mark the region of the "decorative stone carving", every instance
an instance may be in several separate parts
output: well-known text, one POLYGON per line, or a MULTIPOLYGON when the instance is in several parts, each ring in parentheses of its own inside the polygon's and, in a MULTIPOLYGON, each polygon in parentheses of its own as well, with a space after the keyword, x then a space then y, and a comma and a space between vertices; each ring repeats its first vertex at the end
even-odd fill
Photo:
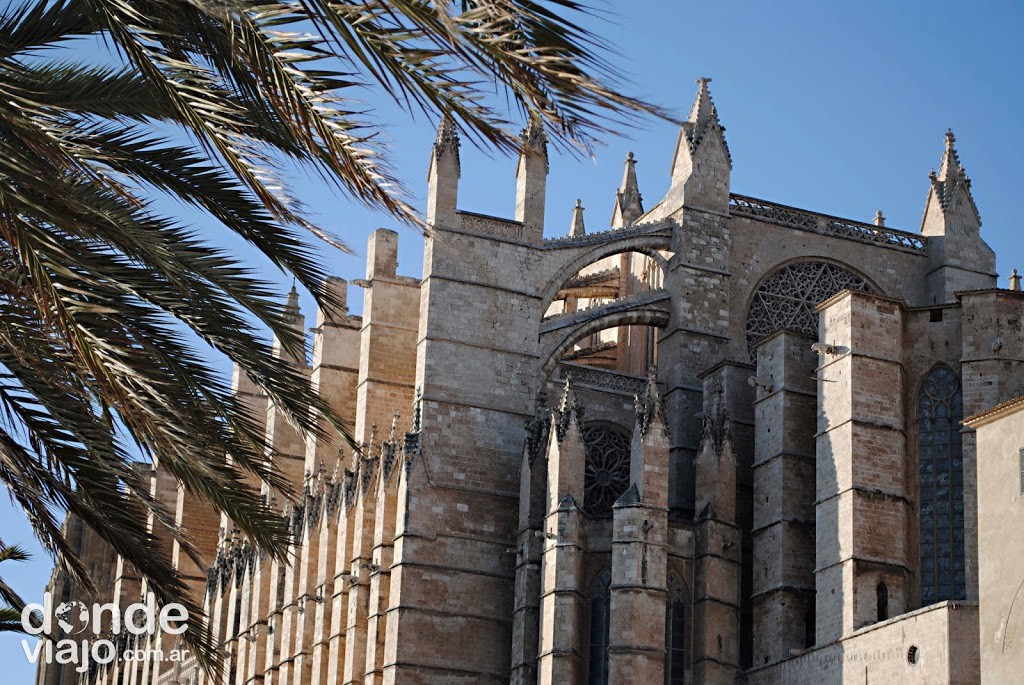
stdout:
POLYGON ((626 228, 615 228, 589 233, 576 237, 570 236, 547 238, 543 241, 543 247, 548 249, 607 243, 634 237, 663 234, 667 237, 671 235, 672 226, 676 223, 671 219, 660 219, 654 221, 634 224, 626 228))
POLYGON ((629 486, 630 466, 630 435, 626 430, 613 424, 601 422, 596 422, 585 425, 582 433, 586 449, 586 459, 584 485, 584 512, 591 516, 605 516, 611 514, 611 507, 629 486))
POLYGON ((730 197, 730 213, 790 227, 903 250, 924 253, 926 238, 915 234, 812 212, 733 193, 730 197))
POLYGON ((560 379, 565 379, 571 377, 574 385, 634 396, 643 394, 646 387, 647 381, 644 377, 633 376, 582 365, 562 363, 560 367, 560 379))
POLYGON ((867 292, 871 290, 863 279, 833 264, 825 262, 801 262, 784 266, 766 280, 757 290, 748 312, 746 330, 748 346, 753 358, 753 349, 757 342, 774 332, 783 328, 816 337, 818 329, 817 315, 814 310, 817 305, 841 291, 847 289, 867 292))

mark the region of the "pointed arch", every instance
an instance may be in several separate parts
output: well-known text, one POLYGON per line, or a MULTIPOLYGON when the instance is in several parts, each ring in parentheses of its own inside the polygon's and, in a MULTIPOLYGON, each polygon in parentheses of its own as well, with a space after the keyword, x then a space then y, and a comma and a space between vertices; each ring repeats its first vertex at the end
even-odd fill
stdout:
POLYGON ((684 584, 674 572, 670 572, 667 579, 667 591, 665 626, 665 685, 684 685, 686 674, 686 646, 687 642, 686 627, 688 600, 684 584))
POLYGON ((596 577, 592 586, 590 596, 588 655, 588 685, 608 685, 609 679, 610 615, 610 600, 611 570, 606 568, 596 577))
POLYGON ((865 275, 845 264, 823 257, 807 256, 780 263, 769 269, 752 290, 747 302, 746 332, 748 348, 752 352, 756 343, 777 330, 784 328, 817 337, 817 315, 814 308, 823 301, 846 289, 858 290, 875 293, 882 293, 881 289, 865 275))
POLYGON ((963 398, 959 374, 946 364, 938 363, 931 368, 922 381, 917 404, 918 433, 920 593, 922 607, 946 600, 961 600, 966 598, 966 574, 963 454, 960 424, 963 418, 963 398))
POLYGON ((668 324, 670 314, 667 303, 670 296, 664 291, 649 291, 588 310, 582 318, 561 317, 564 321, 548 321, 541 335, 542 357, 542 374, 547 376, 568 350, 579 341, 594 333, 613 327, 645 325, 663 327, 668 324))
MULTIPOLYGON (((609 257, 630 252, 636 252, 651 258, 662 272, 667 273, 668 261, 661 252, 670 248, 671 234, 674 222, 668 221, 637 225, 600 234, 590 234, 574 241, 584 244, 593 243, 593 247, 572 257, 570 261, 561 266, 549 280, 541 294, 541 311, 546 311, 566 282, 573 278, 584 268, 609 257)), ((572 248, 572 241, 560 241, 552 244, 551 249, 558 249, 563 246, 572 248)))
POLYGON ((879 581, 876 587, 876 622, 886 621, 889 617, 889 593, 887 585, 884 581, 879 581))

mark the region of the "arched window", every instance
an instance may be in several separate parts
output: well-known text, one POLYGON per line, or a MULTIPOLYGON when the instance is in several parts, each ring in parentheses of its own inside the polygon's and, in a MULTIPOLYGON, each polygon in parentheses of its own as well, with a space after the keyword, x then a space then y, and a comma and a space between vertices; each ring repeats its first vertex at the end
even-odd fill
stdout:
POLYGON ((919 443, 921 602, 923 606, 946 600, 966 599, 964 533, 963 464, 960 424, 963 417, 962 392, 958 375, 947 366, 937 365, 927 376, 922 386, 918 405, 919 443))
POLYGON ((871 288, 862 278, 836 265, 825 262, 800 262, 786 265, 769 276, 756 290, 748 311, 746 326, 747 343, 752 357, 755 345, 763 338, 782 328, 804 333, 818 338, 818 319, 815 309, 817 305, 845 289, 871 292, 871 288))
POLYGON ((686 605, 683 585, 675 575, 670 575, 668 579, 668 596, 666 604, 666 625, 665 634, 666 646, 665 685, 683 685, 685 681, 685 619, 686 605))
POLYGON ((630 467, 630 434, 619 426, 604 422, 595 422, 584 425, 582 435, 586 450, 586 460, 584 482, 584 511, 591 516, 609 516, 614 503, 625 491, 629 485, 630 467))
POLYGON ((879 582, 876 588, 876 611, 877 621, 880 622, 889 619, 889 594, 887 586, 884 582, 879 582))
POLYGON ((605 570, 597 579, 591 598, 590 607, 590 622, 588 660, 588 685, 607 685, 609 678, 610 607, 610 592, 611 574, 610 570, 605 570))

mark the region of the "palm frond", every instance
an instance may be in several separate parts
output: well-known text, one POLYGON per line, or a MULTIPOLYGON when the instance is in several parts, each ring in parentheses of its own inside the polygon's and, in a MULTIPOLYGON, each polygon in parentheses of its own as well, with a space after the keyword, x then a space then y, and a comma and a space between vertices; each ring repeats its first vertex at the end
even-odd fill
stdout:
MULTIPOLYGON (((307 209, 288 191, 284 169, 298 164, 365 205, 422 228, 361 95, 376 87, 408 109, 452 114, 474 141, 508 151, 518 146, 515 117, 537 116, 557 145, 587 151, 603 135, 642 114, 668 114, 616 91, 622 75, 604 58, 608 48, 576 22, 589 8, 571 0, 467 0, 435 3, 424 0, 286 0, 206 4, 203 0, 16 0, 0 10, 0 481, 27 516, 43 546, 72 579, 88 590, 92 582, 57 519, 66 513, 78 517, 143 576, 160 601, 185 603, 194 619, 184 637, 205 668, 217 669, 216 650, 168 555, 153 553, 158 539, 173 539, 198 562, 200 551, 149 487, 154 466, 226 515, 258 546, 284 560, 290 540, 280 518, 249 484, 254 480, 291 498, 293 486, 275 468, 274 448, 210 360, 210 350, 229 357, 262 388, 278 410, 306 434, 347 433, 342 421, 312 389, 302 366, 273 354, 271 334, 291 360, 305 360, 307 347, 268 283, 248 264, 204 241, 197 230, 156 209, 155 198, 173 196, 251 244, 278 269, 293 276, 329 311, 340 307, 317 260, 312 235, 344 249, 343 241, 309 219, 307 209), (109 56, 87 58, 72 46, 81 40, 108 48, 109 56), (497 85, 512 105, 512 112, 485 95, 497 85)), ((13 611, 25 603, 0 581, 0 597, 13 611)), ((0 546, 0 561, 19 559, 20 549, 0 546)))

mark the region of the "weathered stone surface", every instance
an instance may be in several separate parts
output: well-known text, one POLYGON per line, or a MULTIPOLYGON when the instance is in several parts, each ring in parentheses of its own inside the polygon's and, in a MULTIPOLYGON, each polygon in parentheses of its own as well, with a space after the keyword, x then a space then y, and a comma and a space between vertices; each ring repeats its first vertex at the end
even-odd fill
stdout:
MULTIPOLYGON (((301 498, 293 504, 261 485, 269 504, 296 533, 289 564, 268 560, 232 531, 231 523, 192 503, 159 467, 152 474, 153 491, 198 538, 204 564, 195 565, 161 535, 154 550, 174 558, 232 663, 223 680, 227 685, 363 685, 425 683, 664 683, 735 683, 979 682, 977 598, 981 601, 982 666, 1002 682, 1021 670, 1014 651, 993 650, 1014 584, 1020 545, 998 543, 999 527, 1016 502, 1008 453, 1016 440, 953 423, 1024 392, 1024 301, 1019 291, 996 289, 993 260, 951 135, 929 193, 921 232, 914 233, 730 193, 731 155, 705 78, 679 134, 666 197, 645 207, 631 155, 615 197, 611 226, 584 225, 579 207, 567 236, 542 239, 548 153, 536 121, 526 128, 517 169, 515 218, 490 217, 458 208, 459 139, 451 119, 445 119, 430 154, 423 279, 399 275, 396 232, 379 229, 369 241, 362 317, 318 312, 309 379, 352 430, 358 450, 336 434, 301 436, 244 374, 235 376, 236 395, 251 406, 274 451, 275 465, 301 498), (927 443, 929 380, 938 367, 954 380, 944 408, 950 429, 927 443), (964 595, 923 607, 923 578, 937 578, 921 561, 943 557, 964 595), (947 481, 945 528, 941 555, 931 546, 937 490, 947 481)), ((84 554, 95 561, 100 588, 121 606, 137 599, 145 586, 120 560, 82 533, 84 554)), ((99 683, 185 682, 195 667, 146 663, 100 671, 99 683)), ((46 669, 41 684, 71 683, 60 669, 46 669)), ((298 329, 304 324, 292 294, 289 313, 298 329)), ((283 363, 307 365, 274 346, 283 363)), ((341 296, 349 284, 336 278, 331 284, 341 296)))

